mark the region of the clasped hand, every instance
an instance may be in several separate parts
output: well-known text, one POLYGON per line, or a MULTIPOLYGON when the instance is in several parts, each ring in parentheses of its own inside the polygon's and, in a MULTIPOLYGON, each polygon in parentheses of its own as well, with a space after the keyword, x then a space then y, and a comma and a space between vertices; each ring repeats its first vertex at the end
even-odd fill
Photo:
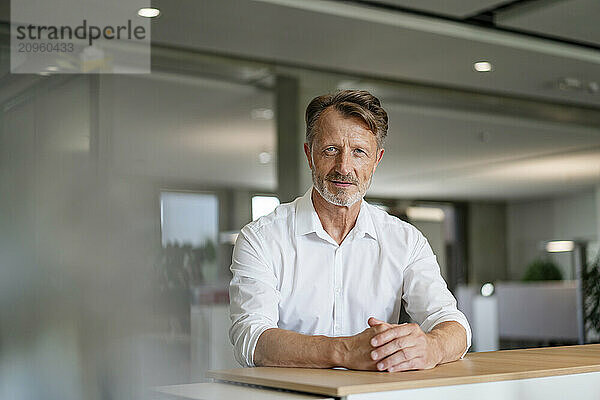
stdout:
POLYGON ((429 369, 434 367, 442 360, 436 339, 422 331, 418 324, 411 323, 407 324, 390 324, 372 317, 367 321, 370 327, 358 334, 348 338, 345 366, 350 369, 387 371, 391 372, 420 369, 429 369))

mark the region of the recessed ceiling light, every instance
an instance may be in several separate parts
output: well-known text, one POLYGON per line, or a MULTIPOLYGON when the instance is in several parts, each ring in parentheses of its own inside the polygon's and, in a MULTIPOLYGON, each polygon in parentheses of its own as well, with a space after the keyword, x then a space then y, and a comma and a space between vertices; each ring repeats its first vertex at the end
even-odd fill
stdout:
POLYGON ((266 108, 259 108, 251 111, 251 118, 257 120, 269 120, 273 119, 274 115, 274 114, 273 110, 266 108))
POLYGON ((156 8, 152 8, 148 7, 150 8, 142 8, 138 10, 138 15, 142 17, 149 18, 154 18, 160 15, 160 10, 156 8))
POLYGON ((561 90, 565 91, 572 90, 580 90, 583 88, 583 84, 581 80, 573 77, 564 77, 557 80, 557 87, 561 90))
POLYGON ((492 70, 492 65, 490 62, 484 61, 474 62, 474 69, 479 72, 488 72, 492 70))
POLYGON ((264 151, 264 152, 259 153, 258 158, 260 163, 263 164, 267 164, 271 161, 272 157, 272 155, 268 152, 264 151))

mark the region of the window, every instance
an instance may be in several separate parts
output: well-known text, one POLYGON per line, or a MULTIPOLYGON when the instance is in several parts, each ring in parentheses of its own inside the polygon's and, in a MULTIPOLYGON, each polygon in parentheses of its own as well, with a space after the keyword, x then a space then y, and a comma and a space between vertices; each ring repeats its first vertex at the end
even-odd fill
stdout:
POLYGON ((255 220, 262 216, 266 215, 272 212, 280 203, 279 199, 275 196, 252 196, 252 219, 255 220))
POLYGON ((199 247, 204 245, 208 242, 216 243, 218 234, 218 197, 214 194, 178 192, 166 192, 161 192, 160 198, 161 212, 161 237, 163 247, 167 247, 167 245, 176 243, 181 245, 187 244, 193 247, 199 247))

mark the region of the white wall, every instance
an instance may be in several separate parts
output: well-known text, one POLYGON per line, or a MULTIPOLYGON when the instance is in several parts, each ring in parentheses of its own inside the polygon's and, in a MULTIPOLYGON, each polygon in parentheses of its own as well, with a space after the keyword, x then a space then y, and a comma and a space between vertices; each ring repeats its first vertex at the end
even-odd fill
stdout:
MULTIPOLYGON (((597 192, 594 188, 566 196, 550 199, 509 202, 507 208, 507 225, 508 269, 510 279, 517 280, 522 277, 528 264, 536 258, 545 255, 541 246, 544 241, 564 239, 568 240, 575 239, 591 241, 598 241, 598 217, 597 192)), ((557 253, 550 256, 563 268, 563 277, 567 279, 572 278, 570 253, 557 253)))

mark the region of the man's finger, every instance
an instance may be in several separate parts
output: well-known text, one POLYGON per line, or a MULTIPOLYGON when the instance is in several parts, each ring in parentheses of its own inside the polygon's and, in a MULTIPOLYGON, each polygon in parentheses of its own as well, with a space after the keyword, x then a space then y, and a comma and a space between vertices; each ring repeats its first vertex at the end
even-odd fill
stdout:
POLYGON ((388 372, 395 372, 404 371, 415 370, 419 369, 417 362, 419 361, 418 358, 414 358, 407 361, 401 362, 389 368, 388 367, 388 372))
POLYGON ((413 360, 413 359, 409 358, 407 354, 401 350, 400 350, 382 360, 378 362, 376 366, 379 371, 388 370, 400 364, 413 360))
POLYGON ((371 358, 374 360, 380 360, 400 350, 405 350, 414 347, 415 344, 413 340, 411 340, 411 336, 405 336, 403 337, 397 338, 371 351, 371 358))
POLYGON ((407 324, 402 324, 400 325, 395 325, 388 329, 383 332, 376 335, 371 339, 371 345, 377 347, 383 345, 396 338, 409 335, 414 330, 407 324))
POLYGON ((386 324, 378 324, 380 325, 375 325, 367 329, 371 329, 372 333, 372 337, 376 335, 386 331, 390 329, 390 328, 391 327, 386 324))
POLYGON ((384 321, 377 319, 373 317, 370 317, 367 322, 368 322, 368 325, 372 327, 377 325, 386 324, 391 325, 384 321))

